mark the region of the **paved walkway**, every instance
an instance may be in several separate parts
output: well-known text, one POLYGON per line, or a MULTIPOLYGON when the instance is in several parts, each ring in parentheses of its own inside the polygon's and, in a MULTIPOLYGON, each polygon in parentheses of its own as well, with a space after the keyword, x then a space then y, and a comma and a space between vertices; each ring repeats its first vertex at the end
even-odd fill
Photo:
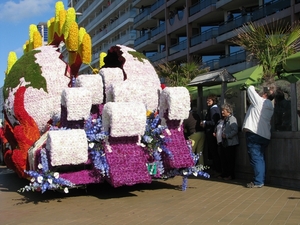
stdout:
POLYGON ((114 188, 107 184, 90 185, 87 189, 73 189, 67 194, 52 191, 48 191, 43 194, 36 192, 17 193, 18 189, 29 183, 25 180, 19 179, 16 174, 8 170, 4 167, 0 167, 0 225, 38 225, 49 224, 53 225, 60 224, 66 225, 70 224, 74 225, 79 224, 89 225, 93 224, 100 225, 123 225, 127 224, 134 225, 141 224, 146 225, 150 224, 165 225, 234 224, 263 224, 300 224, 300 191, 268 186, 258 189, 249 189, 244 187, 245 181, 238 180, 227 182, 213 178, 208 179, 191 177, 188 181, 188 187, 186 191, 180 191, 181 177, 177 177, 164 181, 154 181, 150 184, 140 184, 130 187, 114 188))

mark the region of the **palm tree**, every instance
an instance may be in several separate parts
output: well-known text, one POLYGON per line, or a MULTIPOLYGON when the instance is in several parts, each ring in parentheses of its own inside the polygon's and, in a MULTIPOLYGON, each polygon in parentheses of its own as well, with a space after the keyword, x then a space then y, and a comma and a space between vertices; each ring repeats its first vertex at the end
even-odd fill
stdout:
POLYGON ((179 64, 173 61, 171 62, 163 61, 156 66, 156 70, 159 76, 165 78, 167 86, 187 86, 190 82, 193 79, 200 74, 207 72, 207 69, 201 69, 201 63, 194 61, 182 63, 179 64))
POLYGON ((298 22, 291 25, 287 24, 282 21, 274 21, 270 24, 261 25, 257 23, 251 22, 245 24, 240 28, 236 29, 237 35, 235 38, 231 39, 231 42, 238 45, 242 47, 247 51, 249 51, 251 56, 259 61, 258 63, 263 69, 263 75, 262 79, 265 81, 275 80, 274 79, 276 75, 276 66, 280 64, 284 64, 287 57, 296 52, 300 49, 299 41, 300 33, 300 27, 298 22))

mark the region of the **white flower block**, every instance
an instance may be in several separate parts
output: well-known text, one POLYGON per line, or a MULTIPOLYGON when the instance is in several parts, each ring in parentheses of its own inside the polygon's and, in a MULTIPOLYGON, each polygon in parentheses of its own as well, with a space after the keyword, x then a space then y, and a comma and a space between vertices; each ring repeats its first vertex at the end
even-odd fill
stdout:
POLYGON ((82 129, 73 129, 71 130, 53 130, 49 131, 46 143, 46 147, 50 152, 51 166, 71 165, 76 165, 86 163, 88 159, 88 143, 85 131, 82 129))
POLYGON ((120 68, 103 68, 100 70, 100 74, 103 78, 104 86, 105 87, 106 101, 107 102, 113 101, 112 87, 112 83, 113 84, 124 81, 124 77, 123 72, 120 68))
POLYGON ((102 104, 103 102, 103 86, 102 77, 98 74, 94 75, 86 74, 85 75, 81 75, 76 78, 76 86, 79 87, 83 87, 91 91, 92 95, 92 104, 96 105, 97 104, 102 104))
POLYGON ((146 109, 144 104, 139 102, 110 102, 106 103, 103 109, 102 119, 102 123, 104 131, 110 132, 110 136, 115 137, 126 137, 132 136, 143 135, 145 131, 146 121, 146 109))
POLYGON ((66 107, 67 109, 67 120, 70 121, 76 121, 84 119, 87 120, 89 117, 92 104, 92 93, 88 90, 86 88, 80 87, 75 87, 71 88, 67 88, 63 90, 62 97, 62 105, 66 107))
POLYGON ((187 119, 189 115, 190 105, 190 97, 188 89, 184 87, 165 87, 161 93, 160 100, 160 107, 159 105, 160 113, 160 117, 162 118, 164 117, 164 113, 168 110, 168 118, 171 120, 182 120, 187 119))
POLYGON ((113 86, 113 90, 114 102, 134 102, 138 101, 143 103, 146 107, 146 109, 152 111, 157 109, 158 107, 158 101, 160 88, 159 90, 158 86, 155 90, 155 87, 145 84, 141 85, 141 84, 142 83, 134 81, 126 80, 124 82, 115 84, 113 86))

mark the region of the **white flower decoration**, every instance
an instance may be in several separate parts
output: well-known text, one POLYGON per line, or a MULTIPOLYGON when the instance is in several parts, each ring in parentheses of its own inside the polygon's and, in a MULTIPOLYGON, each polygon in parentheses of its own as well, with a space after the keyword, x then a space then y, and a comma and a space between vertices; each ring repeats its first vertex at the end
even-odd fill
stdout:
POLYGON ((43 179, 43 177, 42 176, 38 176, 37 178, 37 182, 40 183, 42 183, 43 179))
POLYGON ((158 152, 162 152, 162 150, 159 146, 157 149, 158 152))
POLYGON ((41 163, 38 164, 38 169, 42 169, 43 167, 41 163))
POLYGON ((59 174, 60 173, 56 172, 53 174, 54 178, 58 179, 59 178, 59 174))
POLYGON ((64 188, 64 193, 69 193, 69 191, 67 187, 64 188))
POLYGON ((33 183, 35 180, 35 178, 33 176, 30 181, 33 183))
POLYGON ((92 142, 90 143, 89 144, 89 148, 93 148, 94 147, 94 143, 92 142))

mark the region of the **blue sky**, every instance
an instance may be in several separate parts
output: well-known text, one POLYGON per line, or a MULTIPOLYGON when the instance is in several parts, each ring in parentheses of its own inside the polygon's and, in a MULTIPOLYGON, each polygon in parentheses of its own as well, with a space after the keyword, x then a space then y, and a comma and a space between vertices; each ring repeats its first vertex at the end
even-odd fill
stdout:
MULTIPOLYGON (((18 59, 23 55, 23 46, 29 38, 29 26, 32 24, 37 24, 40 22, 46 22, 50 19, 55 16, 55 4, 59 0, 1 0, 0 3, 0 87, 2 87, 4 83, 5 74, 4 73, 7 67, 7 58, 10 51, 16 52, 18 59)), ((67 9, 67 4, 68 0, 60 0, 63 2, 65 9, 67 9)))

